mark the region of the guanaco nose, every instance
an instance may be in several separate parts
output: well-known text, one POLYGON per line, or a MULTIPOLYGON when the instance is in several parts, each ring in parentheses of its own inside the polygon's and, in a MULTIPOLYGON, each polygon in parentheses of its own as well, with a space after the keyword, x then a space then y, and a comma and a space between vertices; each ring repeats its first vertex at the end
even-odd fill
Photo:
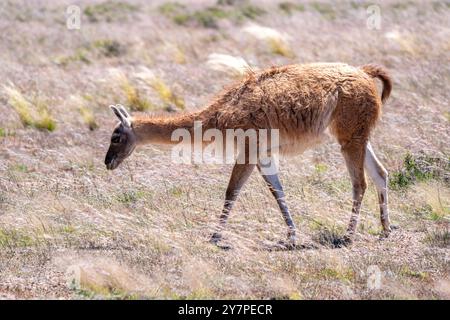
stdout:
POLYGON ((110 152, 109 151, 106 155, 105 160, 105 164, 108 170, 112 170, 115 169, 115 162, 116 156, 114 155, 110 152))

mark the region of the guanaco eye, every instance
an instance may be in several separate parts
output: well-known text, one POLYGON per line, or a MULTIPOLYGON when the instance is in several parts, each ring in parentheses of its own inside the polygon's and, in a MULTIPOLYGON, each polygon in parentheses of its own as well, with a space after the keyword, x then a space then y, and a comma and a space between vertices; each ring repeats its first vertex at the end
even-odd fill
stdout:
POLYGON ((111 142, 114 143, 119 143, 120 141, 120 136, 114 136, 113 138, 112 136, 111 142))

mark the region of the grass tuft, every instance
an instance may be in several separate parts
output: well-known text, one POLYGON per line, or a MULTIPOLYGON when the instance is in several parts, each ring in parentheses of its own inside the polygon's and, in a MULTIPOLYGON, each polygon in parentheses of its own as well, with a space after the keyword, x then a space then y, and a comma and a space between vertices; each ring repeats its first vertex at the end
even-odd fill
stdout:
POLYGON ((19 164, 21 163, 17 164, 16 164, 10 167, 11 170, 19 172, 26 173, 29 171, 27 166, 24 164, 19 164))
POLYGON ((42 130, 53 131, 56 129, 56 123, 54 119, 49 112, 47 104, 46 104, 41 100, 36 101, 36 106, 38 115, 37 119, 34 120, 33 126, 38 129, 42 130))
POLYGON ((79 108, 79 111, 84 122, 88 127, 90 131, 94 131, 95 130, 99 127, 96 121, 93 111, 89 108, 83 105, 82 104, 79 108))
POLYGON ((164 104, 164 109, 169 111, 174 110, 174 107, 183 110, 185 107, 185 103, 183 98, 174 93, 172 89, 161 79, 154 74, 149 68, 142 67, 140 72, 135 74, 136 77, 142 80, 154 90, 164 104))
POLYGON ((89 53, 88 49, 84 47, 82 48, 78 48, 74 53, 74 54, 67 56, 60 56, 55 58, 54 61, 57 64, 62 66, 66 66, 74 62, 79 62, 87 64, 90 64, 91 62, 90 58, 88 57, 89 53))
POLYGON ((98 40, 93 43, 93 47, 99 49, 101 54, 107 57, 117 57, 123 54, 126 50, 118 41, 114 40, 106 39, 102 39, 104 40, 98 40))
POLYGON ((81 47, 76 49, 72 55, 62 56, 56 57, 54 60, 55 63, 62 66, 66 66, 72 63, 80 62, 82 63, 89 64, 93 61, 97 60, 102 57, 112 58, 113 57, 118 57, 126 53, 126 47, 119 42, 115 40, 107 39, 100 39, 84 45, 81 47))
POLYGON ((284 33, 282 33, 272 28, 266 27, 261 26, 256 24, 250 24, 244 28, 243 31, 255 38, 264 42, 268 46, 271 53, 284 56, 286 57, 293 58, 295 55, 291 48, 289 44, 289 37, 284 33))
POLYGON ((425 272, 420 271, 416 271, 412 270, 409 266, 402 266, 399 271, 399 273, 400 275, 405 277, 416 278, 425 280, 425 279, 429 278, 429 274, 425 272))
POLYGON ((103 21, 110 22, 120 20, 126 18, 127 13, 134 12, 138 10, 138 6, 130 4, 126 2, 108 0, 104 2, 98 4, 88 5, 83 11, 89 22, 98 22, 103 21))
POLYGON ((292 15, 295 11, 301 12, 305 11, 305 6, 302 4, 295 3, 291 2, 282 2, 278 4, 279 9, 285 13, 285 14, 292 15))
POLYGON ((41 130, 54 131, 56 128, 56 123, 54 119, 49 112, 48 107, 42 99, 36 98, 33 105, 18 89, 13 86, 5 86, 4 90, 8 97, 8 102, 13 108, 19 116, 21 122, 25 127, 29 126, 41 130))
POLYGON ((141 97, 140 93, 136 87, 132 85, 128 78, 123 74, 119 75, 119 83, 122 90, 125 95, 126 101, 126 105, 129 106, 132 111, 144 111, 148 110, 152 108, 152 104, 147 100, 141 97))
POLYGON ((0 137, 2 138, 9 137, 13 137, 17 134, 16 133, 15 131, 11 129, 5 128, 0 127, 0 137))
POLYGON ((328 227, 326 226, 321 226, 318 233, 314 236, 314 241, 318 242, 318 243, 327 247, 335 248, 339 248, 344 246, 348 243, 344 237, 344 232, 342 229, 335 226, 328 227))
POLYGON ((163 4, 158 7, 158 11, 164 15, 169 16, 177 14, 181 12, 185 9, 186 9, 185 5, 181 4, 177 2, 168 2, 163 4))
POLYGON ((287 42, 282 39, 278 38, 269 38, 268 41, 271 51, 274 54, 282 56, 289 58, 293 58, 296 56, 295 55, 290 47, 287 42))
POLYGON ((197 23, 198 24, 206 28, 218 28, 218 21, 225 18, 229 17, 229 13, 228 13, 220 8, 216 7, 208 7, 208 8, 194 12, 195 13, 191 16, 197 23))
POLYGON ((30 247, 36 244, 36 241, 30 236, 23 232, 19 230, 14 230, 0 229, 0 248, 19 248, 30 247))
POLYGON ((425 239, 425 242, 429 244, 431 246, 443 248, 450 248, 450 231, 446 228, 440 228, 442 229, 438 229, 428 232, 428 233, 425 239))
POLYGON ((249 4, 248 4, 241 7, 235 12, 235 16, 236 16, 238 20, 241 20, 241 16, 245 18, 247 18, 251 20, 254 20, 261 16, 265 15, 267 12, 263 9, 257 6, 249 4))
POLYGON ((355 275, 354 271, 350 269, 340 270, 333 268, 328 267, 322 269, 318 272, 318 276, 325 279, 330 280, 336 279, 341 281, 350 283, 354 280, 355 276, 355 275))
POLYGON ((14 109, 19 116, 20 120, 24 126, 32 126, 34 122, 31 113, 31 106, 28 100, 23 96, 21 92, 14 87, 4 87, 4 91, 8 96, 8 102, 14 109))
POLYGON ((125 205, 131 205, 135 203, 140 199, 144 197, 145 197, 146 193, 144 191, 136 190, 132 190, 130 191, 125 191, 117 196, 116 199, 119 203, 121 203, 125 205))
POLYGON ((425 218, 429 219, 433 221, 438 221, 442 219, 443 217, 444 216, 438 213, 439 212, 434 211, 432 206, 429 204, 426 204, 414 209, 413 214, 416 216, 425 218))
POLYGON ((182 49, 180 47, 176 46, 174 49, 173 56, 174 61, 179 64, 186 64, 187 60, 186 56, 182 49))
POLYGON ((165 104, 165 108, 171 108, 172 105, 176 106, 178 109, 183 110, 185 109, 185 104, 184 99, 180 97, 173 93, 173 91, 160 79, 155 77, 150 83, 151 86, 156 92, 164 103, 165 104))

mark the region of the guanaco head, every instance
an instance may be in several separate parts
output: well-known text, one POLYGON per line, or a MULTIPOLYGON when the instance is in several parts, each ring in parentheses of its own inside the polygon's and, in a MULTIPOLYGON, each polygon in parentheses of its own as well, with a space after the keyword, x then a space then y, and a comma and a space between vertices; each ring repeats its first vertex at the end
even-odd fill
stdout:
POLYGON ((137 139, 132 127, 131 117, 122 105, 111 105, 110 107, 113 111, 120 121, 112 133, 110 145, 107 153, 105 159, 105 164, 108 170, 112 170, 118 167, 118 165, 134 151, 136 144, 137 139))

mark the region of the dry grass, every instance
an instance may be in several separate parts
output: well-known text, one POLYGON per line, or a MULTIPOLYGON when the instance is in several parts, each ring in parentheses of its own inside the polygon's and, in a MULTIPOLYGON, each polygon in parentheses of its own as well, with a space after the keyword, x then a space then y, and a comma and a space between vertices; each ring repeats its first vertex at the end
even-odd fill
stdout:
POLYGON ((86 125, 88 126, 89 130, 93 131, 94 130, 98 128, 98 125, 95 119, 95 117, 93 111, 84 105, 83 104, 79 106, 79 110, 83 120, 86 125))
POLYGON ((224 54, 213 53, 208 56, 208 59, 206 63, 208 67, 214 70, 219 71, 226 73, 231 76, 239 78, 243 76, 250 68, 248 64, 244 59, 240 57, 236 57, 224 54))
POLYGON ((35 97, 33 100, 34 103, 30 102, 18 89, 13 86, 5 86, 4 91, 8 98, 8 102, 11 107, 15 110, 18 115, 20 120, 24 126, 31 126, 37 129, 52 131, 56 129, 56 124, 48 109, 47 105, 43 99, 39 97, 35 97))
POLYGON ((450 213, 449 160, 450 151, 449 100, 448 30, 449 8, 446 1, 383 1, 381 30, 366 29, 366 4, 358 1, 306 1, 302 3, 281 1, 182 1, 171 7, 163 0, 77 1, 85 15, 80 30, 67 30, 63 16, 69 0, 52 1, 47 4, 24 0, 0 2, 0 23, 4 30, 0 44, 0 77, 7 85, 0 90, 0 298, 105 298, 114 299, 171 298, 386 299, 450 299, 449 238, 450 213), (119 102, 139 112, 161 109, 195 111, 205 103, 240 72, 226 72, 207 63, 212 53, 219 53, 248 63, 255 69, 277 64, 320 61, 342 61, 356 66, 371 62, 385 65, 392 73, 395 88, 371 141, 377 153, 391 174, 390 206, 393 223, 399 226, 388 239, 380 240, 379 204, 372 184, 365 197, 356 241, 350 246, 338 246, 351 212, 351 188, 337 143, 331 141, 296 158, 281 160, 281 175, 303 247, 288 252, 274 249, 286 232, 280 212, 260 176, 254 174, 238 199, 224 237, 232 249, 224 251, 206 242, 217 221, 231 168, 227 166, 172 165, 169 150, 150 146, 139 149, 118 170, 108 173, 102 163, 116 119, 106 106, 119 102), (272 36, 258 37, 246 30, 251 22, 272 36), (283 46, 270 44, 269 38, 281 39, 283 46))
POLYGON ((276 55, 280 55, 289 58, 295 58, 295 54, 289 44, 289 37, 285 34, 281 33, 278 31, 272 28, 260 26, 256 24, 250 24, 244 28, 244 31, 261 42, 265 42, 270 52, 276 55))

